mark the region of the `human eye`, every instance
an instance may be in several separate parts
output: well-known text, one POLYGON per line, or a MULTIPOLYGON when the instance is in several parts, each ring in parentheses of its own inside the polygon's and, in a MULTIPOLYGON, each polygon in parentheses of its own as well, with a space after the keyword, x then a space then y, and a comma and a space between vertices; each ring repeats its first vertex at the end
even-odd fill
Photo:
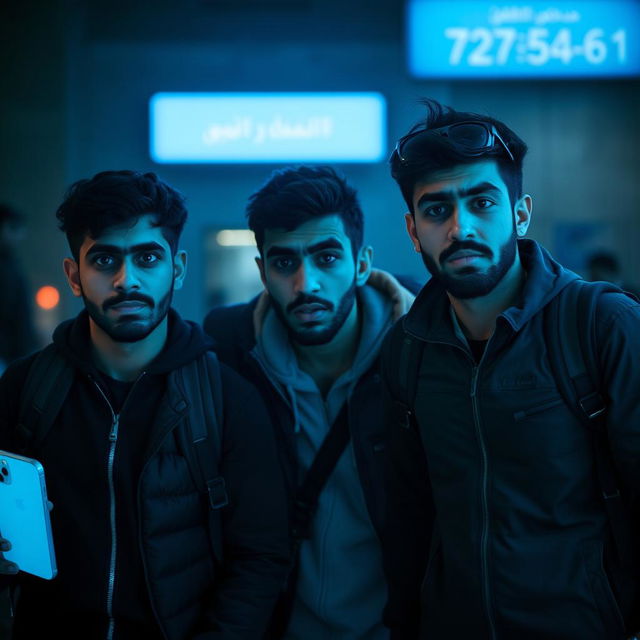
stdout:
POLYGON ((296 262, 293 258, 285 256, 281 256, 274 259, 271 263, 275 270, 283 273, 292 271, 295 267, 296 262))
POLYGON ((159 261, 160 257, 157 252, 147 251, 148 252, 143 252, 137 255, 137 261, 140 265, 145 267, 152 266, 159 261))
POLYGON ((327 266, 332 265, 338 261, 340 257, 338 253, 334 252, 322 252, 316 256, 317 263, 321 266, 327 266))
POLYGON ((425 207, 422 211, 423 217, 433 219, 443 218, 448 216, 450 212, 450 205, 443 203, 436 203, 425 207))
POLYGON ((91 264, 96 267, 100 269, 108 269, 116 265, 116 260, 113 255, 107 254, 97 254, 92 257, 91 264))
POLYGON ((486 197, 480 197, 475 199, 474 204, 475 208, 479 210, 485 210, 489 209, 495 205, 495 201, 490 198, 486 197))

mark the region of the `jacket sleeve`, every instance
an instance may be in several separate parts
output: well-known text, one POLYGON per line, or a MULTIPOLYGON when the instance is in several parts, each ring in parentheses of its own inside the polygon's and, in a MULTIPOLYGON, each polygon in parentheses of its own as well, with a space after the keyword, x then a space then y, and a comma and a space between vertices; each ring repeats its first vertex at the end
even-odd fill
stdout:
POLYGON ((625 483, 632 487, 635 492, 640 492, 640 370, 637 357, 640 353, 640 304, 621 294, 604 294, 597 308, 597 348, 603 387, 607 395, 607 424, 611 447, 617 468, 625 483))
POLYGON ((197 640, 254 640, 262 637, 290 566, 288 523, 284 485, 277 457, 273 428, 263 402, 255 388, 228 367, 221 365, 224 397, 224 435, 221 471, 226 483, 229 505, 223 512, 223 530, 224 564, 211 606, 207 612, 197 640))
POLYGON ((391 629, 392 640, 414 640, 418 637, 420 617, 420 588, 426 568, 433 525, 434 512, 426 459, 420 436, 416 428, 402 428, 397 418, 393 380, 397 380, 398 354, 395 346, 399 342, 397 334, 402 332, 402 326, 398 322, 387 335, 382 350, 382 370, 385 417, 389 434, 389 452, 385 479, 387 492, 386 513, 383 540, 383 557, 385 573, 388 584, 388 598, 383 617, 384 624, 391 629))

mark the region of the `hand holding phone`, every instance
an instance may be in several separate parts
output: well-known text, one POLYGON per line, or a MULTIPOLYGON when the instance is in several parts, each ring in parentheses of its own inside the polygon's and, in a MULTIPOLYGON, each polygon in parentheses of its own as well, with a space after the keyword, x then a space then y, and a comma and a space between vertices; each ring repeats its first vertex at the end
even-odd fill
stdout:
POLYGON ((19 567, 14 563, 5 559, 1 552, 10 551, 11 549, 11 545, 9 541, 1 537, 0 538, 0 574, 5 575, 14 575, 18 573, 19 567))
POLYGON ((57 572, 49 514, 50 504, 47 498, 44 471, 39 461, 4 451, 0 451, 0 537, 4 546, 0 567, 0 573, 14 573, 16 567, 20 570, 47 579, 52 579, 57 572))

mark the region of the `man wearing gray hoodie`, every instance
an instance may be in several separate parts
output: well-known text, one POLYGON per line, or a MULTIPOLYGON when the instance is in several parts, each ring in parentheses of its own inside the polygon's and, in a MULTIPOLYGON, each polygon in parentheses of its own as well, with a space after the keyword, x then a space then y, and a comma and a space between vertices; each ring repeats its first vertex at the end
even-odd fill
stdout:
POLYGON ((380 345, 389 327, 409 308, 414 296, 393 275, 372 269, 372 248, 363 244, 363 217, 355 191, 332 168, 303 166, 276 171, 265 185, 250 198, 247 213, 249 227, 254 231, 260 256, 256 259, 265 291, 248 304, 213 309, 205 319, 204 328, 216 341, 219 357, 257 385, 271 411, 280 447, 280 457, 288 484, 295 547, 295 565, 273 620, 272 636, 291 640, 387 640, 389 632, 382 625, 382 612, 387 594, 380 549, 383 506, 382 482, 386 440, 378 365, 380 345), (335 466, 324 464, 324 472, 312 471, 313 482, 309 482, 309 471, 329 433, 333 439, 342 426, 345 434, 342 445, 325 445, 338 454, 335 466), (309 485, 316 486, 317 499, 309 499, 309 485))

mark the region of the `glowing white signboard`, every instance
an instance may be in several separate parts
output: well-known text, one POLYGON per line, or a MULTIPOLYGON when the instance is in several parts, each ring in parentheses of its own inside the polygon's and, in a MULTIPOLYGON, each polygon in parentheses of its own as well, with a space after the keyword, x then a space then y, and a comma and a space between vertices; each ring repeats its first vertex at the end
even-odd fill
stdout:
POLYGON ((410 72, 419 77, 475 78, 492 77, 584 77, 631 76, 640 75, 640 0, 559 0, 548 2, 539 1, 503 4, 481 0, 412 0, 409 5, 407 26, 410 72))
POLYGON ((384 159, 386 144, 386 102, 379 93, 157 93, 150 99, 150 155, 157 163, 269 163, 292 162, 376 162, 384 159))

